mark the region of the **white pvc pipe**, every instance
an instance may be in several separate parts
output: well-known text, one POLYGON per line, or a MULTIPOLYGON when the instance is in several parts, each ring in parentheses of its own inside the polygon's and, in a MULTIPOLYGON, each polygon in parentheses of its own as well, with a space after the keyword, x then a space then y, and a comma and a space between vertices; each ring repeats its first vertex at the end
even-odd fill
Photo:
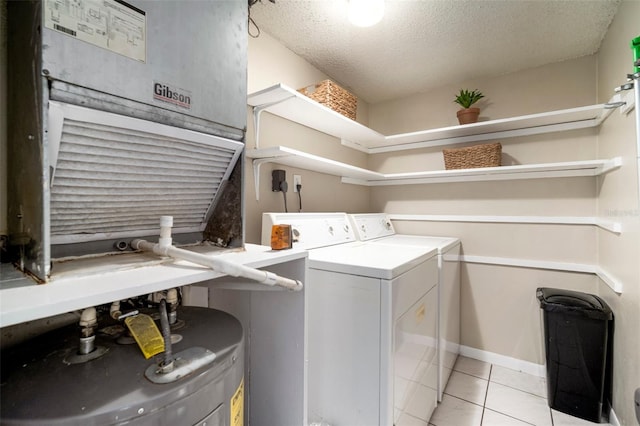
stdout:
POLYGON ((172 305, 178 303, 178 301, 177 290, 174 288, 167 290, 167 294, 166 299, 168 304, 172 305))
POLYGON ((97 312, 95 307, 90 307, 82 310, 81 317, 79 323, 80 327, 94 327, 97 323, 97 312))
POLYGON ((112 318, 117 320, 121 314, 120 307, 120 300, 112 302, 110 309, 110 315, 112 318))
POLYGON ((160 246, 164 247, 173 245, 172 244, 171 229, 173 225, 173 216, 160 216, 160 233, 159 242, 160 246))
POLYGON ((298 280, 281 277, 271 272, 260 270, 218 258, 205 255, 182 249, 172 246, 163 246, 143 240, 136 239, 131 242, 131 247, 136 250, 140 250, 151 251, 156 254, 160 255, 188 261, 197 264, 208 267, 216 271, 224 273, 231 276, 246 278, 264 284, 271 286, 278 286, 293 290, 302 290, 303 284, 298 280))

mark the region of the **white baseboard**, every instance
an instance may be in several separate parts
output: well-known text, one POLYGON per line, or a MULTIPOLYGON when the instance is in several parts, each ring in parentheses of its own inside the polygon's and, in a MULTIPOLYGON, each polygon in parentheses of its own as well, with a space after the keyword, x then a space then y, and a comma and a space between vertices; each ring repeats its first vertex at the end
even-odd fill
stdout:
POLYGON ((466 346, 460 345, 460 355, 489 363, 498 365, 515 370, 524 372, 535 376, 542 377, 546 377, 546 369, 544 365, 534 363, 510 357, 495 353, 489 352, 466 346))

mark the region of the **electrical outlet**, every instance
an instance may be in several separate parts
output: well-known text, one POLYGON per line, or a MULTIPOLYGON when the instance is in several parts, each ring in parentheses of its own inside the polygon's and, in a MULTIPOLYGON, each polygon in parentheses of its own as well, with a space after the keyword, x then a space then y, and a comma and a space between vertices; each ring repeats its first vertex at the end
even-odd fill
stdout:
POLYGON ((302 185, 302 180, 301 175, 293 175, 293 192, 298 192, 297 187, 299 186, 297 185, 302 185))

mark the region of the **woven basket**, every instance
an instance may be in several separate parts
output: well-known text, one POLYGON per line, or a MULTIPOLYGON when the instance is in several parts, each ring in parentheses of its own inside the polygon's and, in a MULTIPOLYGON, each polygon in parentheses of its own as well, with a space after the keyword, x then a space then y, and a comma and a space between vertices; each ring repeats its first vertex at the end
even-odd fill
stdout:
POLYGON ((308 86, 304 88, 298 89, 298 92, 331 109, 353 120, 356 118, 357 101, 357 97, 330 80, 325 80, 314 85, 308 86))
POLYGON ((454 149, 444 149, 443 151, 445 166, 446 170, 453 169, 481 168, 484 167, 496 167, 501 165, 501 157, 502 147, 500 143, 492 143, 454 149))

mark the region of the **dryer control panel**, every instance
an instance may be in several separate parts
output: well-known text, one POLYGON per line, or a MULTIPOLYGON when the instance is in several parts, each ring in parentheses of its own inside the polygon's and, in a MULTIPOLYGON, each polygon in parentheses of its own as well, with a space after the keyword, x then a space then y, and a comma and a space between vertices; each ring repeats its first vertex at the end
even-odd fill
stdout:
POLYGON ((354 228, 358 240, 365 241, 392 235, 394 235, 395 231, 390 219, 383 213, 374 213, 372 214, 351 214, 349 217, 354 228))

